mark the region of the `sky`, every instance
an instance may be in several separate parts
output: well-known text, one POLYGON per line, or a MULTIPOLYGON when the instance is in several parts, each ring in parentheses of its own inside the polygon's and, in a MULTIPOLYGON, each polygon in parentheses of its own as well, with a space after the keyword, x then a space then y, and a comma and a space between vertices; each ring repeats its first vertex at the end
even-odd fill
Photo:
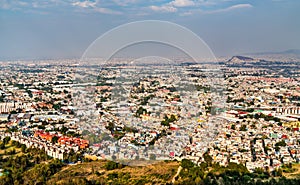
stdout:
POLYGON ((300 10, 300 0, 294 0, 109 0, 28 0, 0 0, 0 60, 12 60, 70 58, 79 58, 93 41, 106 32, 120 25, 134 21, 151 20, 160 20, 173 22, 189 29, 205 41, 212 50, 216 56, 230 56, 245 53, 277 51, 292 49, 300 49, 300 10))

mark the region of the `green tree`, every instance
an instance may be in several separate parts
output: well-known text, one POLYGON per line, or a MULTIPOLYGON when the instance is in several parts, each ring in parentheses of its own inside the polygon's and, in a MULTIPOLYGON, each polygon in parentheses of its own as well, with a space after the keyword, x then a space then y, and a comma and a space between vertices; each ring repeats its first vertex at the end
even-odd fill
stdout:
POLYGON ((246 131, 247 130, 247 126, 243 124, 240 129, 240 131, 246 131))
POLYGON ((3 140, 3 142, 5 145, 8 144, 11 139, 9 136, 6 136, 3 140))
POLYGON ((139 107, 135 114, 136 117, 140 117, 140 115, 145 114, 143 113, 147 114, 147 110, 142 107, 139 107))
POLYGON ((206 163, 210 166, 211 165, 213 160, 211 156, 207 153, 206 152, 203 156, 206 163))
POLYGON ((53 104, 53 109, 58 110, 61 108, 61 103, 57 103, 59 104, 53 104))
POLYGON ((60 131, 62 134, 66 134, 66 133, 68 130, 68 128, 64 126, 62 126, 62 129, 61 127, 60 131))
POLYGON ((1 150, 5 149, 5 145, 4 142, 1 142, 0 147, 1 150))
POLYGON ((156 155, 154 154, 150 154, 150 160, 156 160, 156 155))
POLYGON ((24 153, 26 152, 26 146, 27 145, 23 144, 21 146, 21 152, 24 153))
POLYGON ((199 185, 201 182, 201 178, 200 177, 196 177, 195 182, 196 185, 199 185))
POLYGON ((283 140, 280 141, 275 144, 275 146, 281 146, 285 147, 286 145, 285 141, 283 140))
POLYGON ((108 161, 105 165, 105 169, 108 170, 113 170, 118 168, 118 164, 116 162, 112 161, 108 161))
POLYGON ((53 145, 54 144, 57 143, 59 138, 57 136, 53 136, 55 137, 52 137, 51 141, 53 145))
POLYGON ((187 159, 182 159, 181 164, 182 168, 188 169, 193 167, 195 164, 191 161, 187 159))

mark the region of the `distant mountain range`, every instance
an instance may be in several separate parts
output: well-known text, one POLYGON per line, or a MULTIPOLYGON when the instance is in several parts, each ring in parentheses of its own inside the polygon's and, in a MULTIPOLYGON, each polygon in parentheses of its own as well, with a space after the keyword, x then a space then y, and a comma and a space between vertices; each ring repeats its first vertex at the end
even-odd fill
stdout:
POLYGON ((266 58, 267 55, 262 56, 264 57, 259 56, 255 57, 243 56, 234 56, 229 59, 218 63, 228 67, 232 67, 241 68, 239 67, 248 68, 264 68, 271 69, 269 68, 278 69, 283 69, 296 70, 300 69, 299 66, 300 56, 299 54, 299 58, 293 57, 288 57, 285 55, 280 54, 282 55, 274 55, 267 57, 266 58))
POLYGON ((259 59, 255 59, 250 57, 242 56, 233 56, 233 57, 229 59, 229 60, 225 62, 226 64, 226 65, 241 64, 252 63, 261 61, 259 59))
POLYGON ((225 58, 219 60, 226 61, 221 63, 224 63, 229 64, 254 63, 259 63, 264 62, 262 63, 269 62, 300 62, 300 49, 291 49, 289 50, 282 51, 276 52, 262 52, 250 53, 246 53, 234 56, 228 59, 229 58, 225 59, 225 58))
POLYGON ((245 55, 300 55, 300 49, 291 49, 289 50, 282 51, 276 52, 263 52, 249 53, 245 53, 245 55))

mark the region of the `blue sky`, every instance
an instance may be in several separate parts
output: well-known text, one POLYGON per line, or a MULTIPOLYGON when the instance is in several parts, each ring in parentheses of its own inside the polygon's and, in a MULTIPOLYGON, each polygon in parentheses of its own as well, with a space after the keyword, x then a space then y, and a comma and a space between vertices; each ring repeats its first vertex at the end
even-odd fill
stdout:
POLYGON ((84 51, 97 37, 115 27, 128 22, 149 19, 170 21, 186 27, 201 37, 211 48, 217 56, 227 56, 244 53, 267 51, 278 51, 290 49, 300 49, 300 10, 300 0, 294 0, 109 0, 89 0, 25 0, 21 1, 13 0, 0 0, 0 59, 27 59, 80 57, 84 51))

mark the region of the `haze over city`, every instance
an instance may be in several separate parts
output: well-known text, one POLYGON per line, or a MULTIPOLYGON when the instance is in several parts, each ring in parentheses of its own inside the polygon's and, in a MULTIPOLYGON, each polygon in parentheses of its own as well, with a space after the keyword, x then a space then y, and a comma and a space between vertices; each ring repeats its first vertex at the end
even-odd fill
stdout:
POLYGON ((93 41, 104 33, 117 26, 134 21, 149 20, 161 20, 173 22, 186 27, 202 38, 209 46, 217 56, 230 56, 243 53, 270 52, 284 51, 290 49, 299 49, 300 37, 300 24, 298 20, 300 1, 290 0, 175 0, 155 0, 145 1, 135 0, 89 1, 69 0, 65 1, 61 0, 42 1, 36 0, 20 1, 0 0, 0 41, 0 59, 4 60, 19 59, 79 58, 85 50, 93 41))

